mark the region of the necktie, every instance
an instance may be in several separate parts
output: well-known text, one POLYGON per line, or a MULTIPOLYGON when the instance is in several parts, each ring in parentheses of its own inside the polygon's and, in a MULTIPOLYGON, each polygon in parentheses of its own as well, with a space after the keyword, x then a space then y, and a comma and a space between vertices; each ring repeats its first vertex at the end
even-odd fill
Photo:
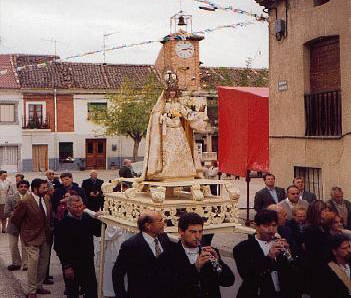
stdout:
POLYGON ((46 218, 46 214, 43 206, 42 197, 40 197, 39 200, 39 208, 44 218, 45 216, 46 218))
POLYGON ((159 255, 161 254, 161 249, 159 243, 159 241, 156 237, 155 239, 155 248, 156 258, 160 256, 159 255))

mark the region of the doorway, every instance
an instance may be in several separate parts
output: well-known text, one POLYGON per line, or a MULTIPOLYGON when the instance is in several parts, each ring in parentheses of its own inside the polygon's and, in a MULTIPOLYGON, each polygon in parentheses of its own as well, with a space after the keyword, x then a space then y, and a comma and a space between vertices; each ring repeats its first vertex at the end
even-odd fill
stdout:
POLYGON ((106 139, 86 139, 86 168, 89 169, 106 169, 106 139))
POLYGON ((48 170, 48 145, 32 145, 32 163, 33 171, 40 172, 44 172, 48 170))

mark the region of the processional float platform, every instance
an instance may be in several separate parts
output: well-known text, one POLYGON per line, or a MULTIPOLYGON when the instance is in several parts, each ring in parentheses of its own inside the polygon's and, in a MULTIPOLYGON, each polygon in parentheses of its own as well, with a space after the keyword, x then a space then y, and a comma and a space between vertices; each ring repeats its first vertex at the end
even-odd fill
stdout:
POLYGON ((159 211, 165 220, 165 232, 173 234, 177 234, 177 228, 179 216, 185 212, 195 212, 204 218, 205 222, 204 229, 204 234, 219 232, 238 232, 251 233, 252 229, 247 228, 239 224, 238 209, 237 205, 240 196, 240 192, 235 186, 233 180, 215 180, 201 179, 183 180, 179 179, 171 181, 144 181, 140 182, 137 178, 117 178, 108 183, 103 184, 102 188, 105 197, 104 210, 106 215, 102 216, 101 220, 107 224, 117 225, 131 232, 138 232, 137 221, 141 213, 145 210, 152 210, 159 211), (113 192, 113 190, 118 183, 127 183, 133 183, 133 187, 121 192, 113 192), (209 185, 223 185, 223 190, 221 196, 215 196, 211 194, 209 185))

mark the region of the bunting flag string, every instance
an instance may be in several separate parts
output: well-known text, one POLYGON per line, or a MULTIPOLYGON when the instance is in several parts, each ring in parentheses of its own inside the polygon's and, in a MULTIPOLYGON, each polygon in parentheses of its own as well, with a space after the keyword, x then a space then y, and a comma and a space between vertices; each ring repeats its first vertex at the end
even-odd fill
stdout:
MULTIPOLYGON (((252 22, 240 22, 236 24, 218 26, 213 28, 209 28, 191 33, 182 33, 176 34, 178 33, 171 34, 167 36, 170 40, 184 40, 188 37, 192 35, 211 33, 220 30, 227 28, 232 28, 241 27, 253 24, 252 22)), ((52 64, 56 62, 63 62, 66 60, 83 57, 103 52, 103 49, 98 49, 100 50, 91 51, 71 56, 64 57, 64 58, 41 63, 22 66, 16 67, 16 71, 20 71, 26 68, 31 69, 35 67, 40 68, 45 67, 52 64)), ((134 43, 120 45, 105 49, 106 52, 127 48, 143 45, 154 43, 158 43, 164 40, 163 38, 158 40, 152 40, 134 43)), ((0 70, 0 76, 8 73, 9 69, 0 70)))
POLYGON ((207 0, 191 0, 193 1, 209 5, 212 9, 216 10, 217 9, 227 11, 232 11, 232 12, 248 16, 256 18, 257 21, 268 21, 268 17, 263 16, 263 14, 260 15, 258 14, 242 10, 243 9, 234 8, 231 6, 225 6, 219 5, 211 1, 207 0))

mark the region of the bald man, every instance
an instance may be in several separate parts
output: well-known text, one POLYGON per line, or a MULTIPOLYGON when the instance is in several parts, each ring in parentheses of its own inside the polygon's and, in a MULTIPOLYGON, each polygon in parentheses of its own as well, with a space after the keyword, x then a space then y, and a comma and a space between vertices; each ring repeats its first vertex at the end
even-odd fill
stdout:
POLYGON ((102 209, 104 201, 102 192, 101 187, 104 182, 103 180, 96 178, 99 176, 98 175, 97 171, 93 170, 90 173, 90 178, 88 179, 83 180, 82 185, 82 189, 84 189, 87 199, 87 208, 94 211, 98 211, 102 209))
POLYGON ((285 209, 279 205, 274 204, 267 206, 267 209, 276 211, 278 216, 277 233, 288 242, 293 257, 297 257, 299 255, 300 251, 297 243, 295 238, 293 237, 293 233, 290 227, 286 225, 287 219, 287 213, 285 209))
POLYGON ((161 257, 164 251, 168 250, 171 244, 167 236, 164 232, 164 220, 160 213, 148 210, 142 213, 137 222, 140 232, 122 243, 121 248, 112 272, 113 287, 117 298, 135 297, 140 298, 164 298, 166 280, 164 280, 165 275, 162 268, 163 266, 161 257), (124 279, 127 274, 128 278, 128 285, 126 290, 124 279))

